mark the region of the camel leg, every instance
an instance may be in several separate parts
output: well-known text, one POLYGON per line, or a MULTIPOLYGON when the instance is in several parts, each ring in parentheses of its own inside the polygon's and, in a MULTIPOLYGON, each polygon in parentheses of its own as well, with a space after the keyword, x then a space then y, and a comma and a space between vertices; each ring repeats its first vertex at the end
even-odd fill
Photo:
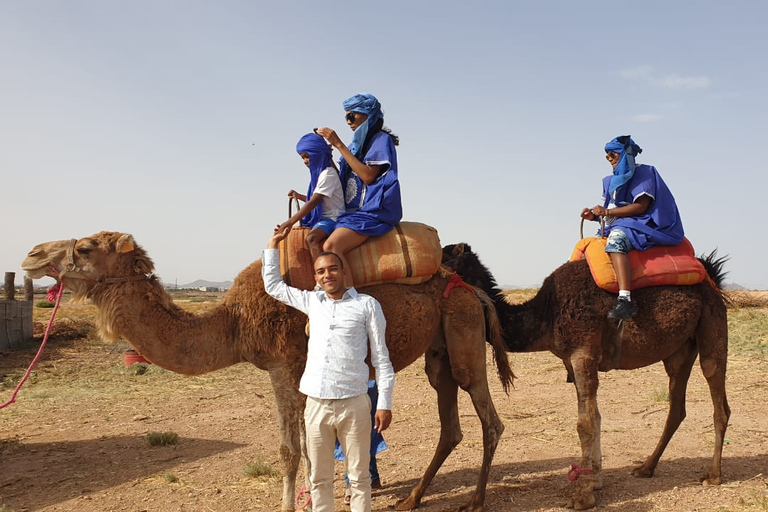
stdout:
POLYGON ((724 438, 730 416, 730 408, 727 401, 725 383, 726 377, 728 336, 727 331, 727 319, 724 307, 709 314, 705 311, 697 332, 700 355, 700 365, 709 387, 714 410, 715 443, 713 459, 709 471, 700 479, 704 484, 718 485, 722 482, 721 461, 724 438))
POLYGON ((438 399, 438 409, 441 428, 440 437, 433 458, 420 481, 407 498, 398 501, 395 506, 396 510, 411 510, 418 507, 428 486, 447 457, 461 441, 463 437, 459 419, 457 395, 458 391, 458 385, 451 375, 450 363, 444 349, 436 350, 431 348, 425 354, 425 368, 431 385, 437 391, 438 399))
MULTIPOLYGON (((459 380, 461 387, 470 394, 475 410, 481 422, 483 435, 483 460, 476 488, 468 504, 459 508, 460 512, 482 512, 485 499, 487 485, 492 461, 499 441, 504 429, 504 425, 499 417, 492 401, 488 385, 486 371, 475 373, 471 382, 467 387, 459 380)), ((482 358, 483 370, 485 363, 484 354, 482 358)))
POLYGON ((291 373, 284 368, 280 368, 269 371, 276 402, 280 441, 279 454, 283 480, 282 511, 295 511, 295 482, 302 451, 300 431, 300 426, 303 420, 304 399, 298 391, 298 382, 289 382, 291 373))
MULTIPOLYGON (((582 456, 580 465, 582 470, 593 471, 589 473, 582 473, 577 481, 575 489, 566 507, 581 510, 594 507, 596 503, 594 490, 602 488, 601 472, 602 466, 601 439, 601 418, 597 404, 598 374, 598 358, 591 354, 578 353, 571 356, 571 362, 574 372, 574 384, 577 392, 578 412, 577 429, 581 444, 582 456)), ((601 349, 599 338, 594 345, 601 349)))
POLYGON ((660 439, 654 451, 641 465, 636 467, 632 472, 633 476, 647 478, 652 477, 659 460, 672 437, 686 416, 686 390, 692 368, 697 356, 697 349, 695 343, 687 342, 681 346, 679 350, 663 361, 669 380, 669 407, 667 419, 660 439))

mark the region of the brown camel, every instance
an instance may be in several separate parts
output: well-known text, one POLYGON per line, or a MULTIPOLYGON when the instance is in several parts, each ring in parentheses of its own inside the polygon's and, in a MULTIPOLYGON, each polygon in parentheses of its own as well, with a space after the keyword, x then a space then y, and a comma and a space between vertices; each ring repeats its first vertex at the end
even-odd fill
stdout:
MULTIPOLYGON (((246 361, 269 373, 276 399, 281 440, 280 452, 283 474, 283 510, 293 510, 296 473, 302 453, 304 396, 297 389, 306 359, 305 315, 265 294, 259 259, 242 271, 219 306, 198 316, 178 308, 153 274, 153 262, 128 233, 101 232, 83 239, 48 242, 35 246, 21 266, 33 279, 48 275, 62 281, 78 300, 88 298, 98 307, 97 322, 101 335, 110 341, 122 337, 156 365, 181 374, 198 375, 246 361)), ((459 510, 479 512, 483 507, 491 461, 504 428, 491 400, 486 373, 486 325, 492 326, 487 334, 493 349, 497 370, 506 391, 513 379, 493 303, 483 292, 457 287, 444 297, 449 278, 444 270, 422 285, 383 284, 364 288, 365 292, 379 299, 387 320, 387 343, 395 371, 401 370, 424 354, 429 382, 437 392, 441 429, 436 451, 419 484, 396 506, 400 511, 416 508, 441 464, 462 439, 457 403, 458 386, 468 392, 481 422, 483 434, 483 460, 475 490, 468 503, 459 510)))
POLYGON ((708 484, 720 484, 723 441, 730 414, 725 386, 728 341, 726 307, 719 288, 724 277, 723 266, 726 258, 716 259, 714 252, 706 258, 699 258, 717 287, 705 282, 690 286, 661 286, 634 290, 631 297, 638 302, 639 315, 620 326, 605 316, 615 303, 615 295, 601 289, 595 284, 586 261, 569 262, 561 266, 546 278, 535 297, 521 305, 511 305, 501 295, 494 278, 467 244, 447 245, 443 251, 444 264, 458 273, 468 283, 483 289, 494 299, 508 349, 512 352, 550 351, 564 362, 575 384, 578 402, 577 430, 580 438, 582 453, 580 467, 585 473, 576 468, 568 476, 580 477, 568 505, 577 509, 592 508, 596 502, 594 491, 602 487, 601 419, 597 403, 598 376, 603 360, 613 360, 611 337, 622 336, 622 348, 615 368, 625 370, 635 369, 662 361, 669 378, 669 411, 661 437, 653 453, 632 472, 635 477, 651 477, 665 448, 686 415, 685 398, 687 383, 697 355, 709 387, 714 409, 714 454, 710 467, 701 480, 708 484))

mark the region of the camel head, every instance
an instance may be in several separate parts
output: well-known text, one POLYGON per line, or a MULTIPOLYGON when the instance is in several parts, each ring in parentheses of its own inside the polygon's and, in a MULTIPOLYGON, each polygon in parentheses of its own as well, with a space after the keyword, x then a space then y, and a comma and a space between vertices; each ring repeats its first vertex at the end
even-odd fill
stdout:
POLYGON ((86 238, 40 243, 31 250, 21 265, 29 277, 35 279, 47 276, 55 278, 59 283, 63 281, 67 289, 72 291, 76 300, 89 297, 97 285, 130 281, 146 280, 154 268, 153 262, 142 248, 135 243, 132 235, 122 233, 102 231, 86 238))
POLYGON ((442 265, 459 275, 466 283, 481 289, 493 297, 497 291, 497 283, 487 267, 482 263, 476 253, 473 252, 471 246, 466 243, 459 243, 444 246, 442 250, 442 265))

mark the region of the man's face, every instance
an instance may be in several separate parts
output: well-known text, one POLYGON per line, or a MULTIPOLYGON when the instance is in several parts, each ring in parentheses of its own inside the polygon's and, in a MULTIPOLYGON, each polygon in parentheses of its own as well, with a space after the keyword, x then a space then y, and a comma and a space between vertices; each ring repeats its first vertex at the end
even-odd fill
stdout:
POLYGON ((320 285, 323 290, 329 295, 336 295, 345 291, 344 278, 347 269, 343 269, 339 259, 333 255, 325 255, 317 258, 314 265, 316 283, 320 285))
POLYGON ((611 165, 613 169, 615 169, 620 159, 619 153, 611 152, 610 151, 606 153, 606 158, 611 165))
POLYGON ((307 152, 304 152, 300 153, 300 157, 301 157, 304 163, 308 168, 309 166, 310 160, 310 156, 307 152))

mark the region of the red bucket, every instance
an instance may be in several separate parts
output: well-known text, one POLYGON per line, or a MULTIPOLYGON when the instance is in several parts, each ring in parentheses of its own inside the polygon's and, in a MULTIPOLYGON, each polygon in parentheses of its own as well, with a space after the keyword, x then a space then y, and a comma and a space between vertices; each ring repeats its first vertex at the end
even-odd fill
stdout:
POLYGON ((125 352, 124 360, 125 358, 125 366, 129 366, 136 363, 142 363, 153 364, 137 352, 134 350, 130 349, 125 352))

